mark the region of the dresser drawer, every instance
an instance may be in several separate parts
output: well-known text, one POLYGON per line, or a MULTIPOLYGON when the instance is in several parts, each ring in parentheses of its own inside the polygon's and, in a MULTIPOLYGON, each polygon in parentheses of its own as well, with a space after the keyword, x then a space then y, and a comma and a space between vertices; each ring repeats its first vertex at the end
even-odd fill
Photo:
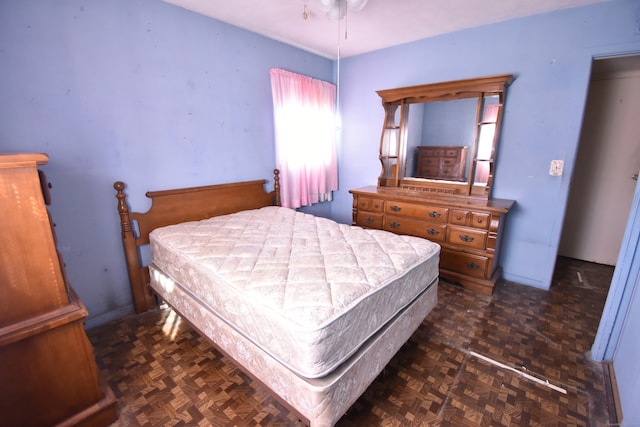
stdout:
POLYGON ((488 229, 490 225, 491 214, 484 212, 474 212, 466 210, 452 209, 450 213, 450 217, 449 222, 450 224, 484 229, 488 229))
POLYGON ((357 201, 358 209, 373 212, 383 212, 383 204, 384 206, 383 200, 365 197, 358 197, 357 201))
POLYGON ((439 222, 446 223, 448 220, 449 209, 444 207, 440 207, 420 205, 400 202, 388 201, 385 206, 385 213, 390 215, 399 216, 405 216, 424 219, 427 219, 432 222, 439 222))
POLYGON ((362 227, 369 228, 382 229, 383 215, 380 213, 362 211, 358 211, 356 220, 356 224, 362 227))
POLYGON ((463 226, 467 225, 468 219, 469 217, 470 219, 470 212, 466 210, 464 210, 452 209, 450 215, 449 223, 455 225, 459 225, 463 226))
POLYGON ((488 277, 488 270, 490 263, 489 258, 475 255, 451 251, 442 249, 441 253, 440 262, 440 267, 443 269, 475 277, 484 278, 488 277))
POLYGON ((487 232, 478 229, 450 226, 447 231, 447 242, 453 244, 481 250, 486 249, 487 232))
POLYGON ((477 228, 488 229, 490 224, 490 214, 486 213, 472 212, 471 217, 471 222, 469 225, 477 228))
POLYGON ((445 242, 446 238, 446 230, 447 226, 445 224, 435 223, 395 216, 386 215, 384 225, 384 229, 398 234, 407 234, 425 238, 435 242, 445 242))

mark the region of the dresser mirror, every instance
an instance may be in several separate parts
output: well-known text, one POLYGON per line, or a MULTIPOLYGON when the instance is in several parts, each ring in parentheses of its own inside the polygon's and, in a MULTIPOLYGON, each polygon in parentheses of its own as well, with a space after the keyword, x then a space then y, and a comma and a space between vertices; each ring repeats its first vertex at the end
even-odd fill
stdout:
POLYGON ((505 90, 514 78, 510 75, 494 76, 377 91, 382 100, 385 116, 380 146, 380 160, 383 168, 378 181, 378 187, 394 187, 439 193, 446 196, 457 196, 489 198, 496 164, 496 155, 503 110, 505 90))

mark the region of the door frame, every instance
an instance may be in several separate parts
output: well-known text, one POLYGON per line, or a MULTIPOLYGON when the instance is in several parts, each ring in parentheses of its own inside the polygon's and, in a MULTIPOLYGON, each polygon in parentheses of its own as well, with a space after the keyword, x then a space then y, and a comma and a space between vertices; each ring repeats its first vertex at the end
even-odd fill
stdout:
MULTIPOLYGON (((640 183, 637 182, 626 226, 608 294, 594 342, 591 351, 591 358, 596 361, 613 360, 622 328, 629 308, 631 297, 635 289, 638 276, 640 272, 640 183)), ((640 55, 639 51, 632 51, 616 54, 593 55, 592 61, 610 59, 621 56, 640 55)))
POLYGON ((624 324, 632 295, 636 285, 636 280, 640 272, 640 184, 636 183, 633 201, 622 244, 601 319, 591 352, 591 356, 595 361, 612 360, 615 352, 622 328, 624 324))

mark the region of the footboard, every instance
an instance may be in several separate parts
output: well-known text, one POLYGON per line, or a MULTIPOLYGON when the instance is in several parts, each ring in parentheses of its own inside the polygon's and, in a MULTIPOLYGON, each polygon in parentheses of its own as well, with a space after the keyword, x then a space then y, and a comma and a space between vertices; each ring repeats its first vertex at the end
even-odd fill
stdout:
POLYGON ((274 174, 274 191, 265 192, 264 187, 266 180, 260 180, 151 192, 147 192, 146 196, 152 200, 151 208, 145 213, 131 212, 124 192, 125 184, 120 181, 113 184, 118 202, 117 207, 120 219, 123 246, 135 311, 139 314, 156 306, 156 300, 149 287, 149 273, 141 258, 140 247, 149 244, 149 233, 159 227, 190 221, 194 221, 235 212, 275 205, 280 206, 279 170, 275 169, 274 174))

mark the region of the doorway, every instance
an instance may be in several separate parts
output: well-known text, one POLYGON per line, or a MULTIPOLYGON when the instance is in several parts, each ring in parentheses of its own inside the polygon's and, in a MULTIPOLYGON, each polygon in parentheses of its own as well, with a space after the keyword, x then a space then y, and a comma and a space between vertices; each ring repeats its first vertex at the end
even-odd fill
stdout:
MULTIPOLYGON (((621 328, 621 324, 626 321, 624 315, 627 311, 629 303, 629 294, 633 292, 634 286, 632 280, 637 274, 637 239, 640 232, 637 227, 640 204, 640 185, 631 178, 635 193, 631 200, 631 209, 624 208, 625 218, 622 222, 629 228, 623 237, 624 241, 618 242, 613 280, 611 281, 606 303, 592 349, 594 360, 610 360, 613 354, 621 328), (624 243, 624 247, 619 246, 624 243)), ((595 60, 592 69, 592 82, 590 86, 590 95, 594 80, 600 76, 609 76, 628 77, 637 84, 640 79, 640 55, 595 60)), ((565 243, 569 232, 564 229, 574 220, 579 220, 580 212, 573 209, 572 202, 577 197, 584 194, 597 193, 579 179, 579 175, 574 175, 572 182, 561 240, 565 243)), ((635 124, 635 141, 626 149, 629 156, 636 155, 640 147, 640 124, 637 119, 640 111, 636 110, 627 121, 635 124)), ((581 138, 576 164, 576 168, 589 168, 589 163, 583 164, 579 163, 582 155, 584 138, 581 138)), ((605 127, 609 124, 606 119, 610 116, 605 114, 601 116, 589 116, 590 119, 605 127)), ((588 119, 587 112, 591 106, 591 97, 589 97, 585 110, 585 124, 588 119)), ((607 147, 606 141, 599 141, 597 145, 607 147)), ((589 233, 590 229, 583 229, 582 233, 589 233)), ((609 209, 615 209, 615 206, 608 206, 609 209)), ((586 125, 582 127, 585 134, 586 125)))
POLYGON ((636 182, 633 178, 640 168, 640 74, 640 55, 597 60, 593 62, 592 74, 579 148, 572 180, 558 254, 567 257, 607 265, 615 265, 618 257, 633 198, 636 182))

